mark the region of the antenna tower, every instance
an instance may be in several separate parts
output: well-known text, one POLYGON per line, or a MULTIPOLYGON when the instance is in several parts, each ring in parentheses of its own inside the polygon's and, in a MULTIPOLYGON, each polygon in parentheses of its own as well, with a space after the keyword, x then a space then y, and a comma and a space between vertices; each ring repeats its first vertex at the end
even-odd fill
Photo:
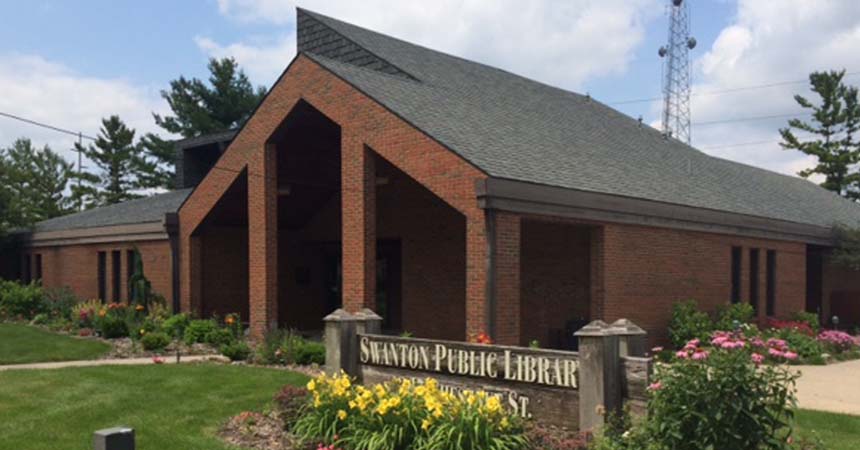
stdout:
POLYGON ((663 60, 663 76, 662 85, 663 98, 662 129, 665 134, 689 144, 691 139, 690 128, 690 91, 691 75, 689 59, 689 53, 696 45, 696 40, 690 36, 690 18, 688 5, 689 1, 679 0, 668 0, 669 22, 668 44, 659 48, 658 54, 663 60))

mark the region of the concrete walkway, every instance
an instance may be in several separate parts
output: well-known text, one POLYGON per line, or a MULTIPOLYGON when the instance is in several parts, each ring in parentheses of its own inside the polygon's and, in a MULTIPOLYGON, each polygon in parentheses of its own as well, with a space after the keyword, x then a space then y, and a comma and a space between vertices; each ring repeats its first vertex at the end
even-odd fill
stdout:
MULTIPOLYGON (((156 364, 150 356, 149 358, 135 358, 113 359, 90 360, 36 363, 9 365, 0 365, 0 371, 12 370, 35 369, 57 369, 71 367, 107 366, 112 365, 141 365, 156 364)), ((230 362, 223 355, 211 355, 182 356, 180 363, 207 361, 230 362)), ((176 364, 176 359, 174 355, 167 355, 161 358, 164 364, 176 364)))
POLYGON ((798 404, 799 408, 849 414, 860 415, 860 359, 823 366, 795 366, 801 372, 801 376, 797 382, 797 392, 798 404))

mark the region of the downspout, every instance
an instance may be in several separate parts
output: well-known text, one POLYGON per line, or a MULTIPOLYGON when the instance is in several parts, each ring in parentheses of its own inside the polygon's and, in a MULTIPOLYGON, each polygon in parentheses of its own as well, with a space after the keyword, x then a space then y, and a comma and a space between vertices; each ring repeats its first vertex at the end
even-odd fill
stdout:
POLYGON ((496 252, 496 211, 493 209, 486 209, 485 214, 487 249, 486 265, 486 321, 488 325, 488 334, 494 342, 496 339, 496 272, 495 268, 496 252))
POLYGON ((179 280, 180 273, 179 262, 179 222, 178 213, 174 212, 165 213, 164 222, 163 220, 165 230, 168 236, 171 254, 172 278, 172 298, 173 314, 179 313, 181 309, 179 289, 180 285, 179 280))

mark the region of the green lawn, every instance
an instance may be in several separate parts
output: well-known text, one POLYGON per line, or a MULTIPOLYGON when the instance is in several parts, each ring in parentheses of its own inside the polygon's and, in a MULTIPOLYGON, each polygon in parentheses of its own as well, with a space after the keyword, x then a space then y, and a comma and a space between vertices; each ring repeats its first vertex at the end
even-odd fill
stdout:
POLYGON ((815 435, 823 441, 827 450, 854 450, 860 447, 860 416, 848 415, 806 410, 801 410, 797 412, 798 435, 808 437, 815 435))
POLYGON ((0 448, 22 450, 79 450, 92 448, 92 433, 96 430, 120 425, 133 427, 136 432, 138 450, 214 450, 227 448, 214 434, 226 419, 242 411, 263 409, 283 384, 302 384, 308 379, 302 375, 280 370, 209 364, 184 364, 180 365, 113 366, 44 370, 20 370, 0 372, 0 448))
POLYGON ((107 352, 111 348, 108 344, 97 341, 56 334, 34 327, 18 324, 0 324, 0 365, 39 362, 61 361, 94 359, 107 352))

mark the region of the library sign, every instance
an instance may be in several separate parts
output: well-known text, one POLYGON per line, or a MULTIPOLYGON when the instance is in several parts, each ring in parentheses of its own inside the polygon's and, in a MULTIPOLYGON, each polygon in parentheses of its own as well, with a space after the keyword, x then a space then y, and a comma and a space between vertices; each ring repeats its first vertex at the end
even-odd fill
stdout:
POLYGON ((567 426, 578 423, 579 407, 579 362, 577 353, 551 350, 396 337, 371 334, 358 334, 358 368, 364 383, 375 383, 394 378, 406 378, 420 380, 430 377, 437 379, 442 389, 457 392, 464 390, 482 390, 501 397, 503 404, 516 414, 558 426, 567 426))

